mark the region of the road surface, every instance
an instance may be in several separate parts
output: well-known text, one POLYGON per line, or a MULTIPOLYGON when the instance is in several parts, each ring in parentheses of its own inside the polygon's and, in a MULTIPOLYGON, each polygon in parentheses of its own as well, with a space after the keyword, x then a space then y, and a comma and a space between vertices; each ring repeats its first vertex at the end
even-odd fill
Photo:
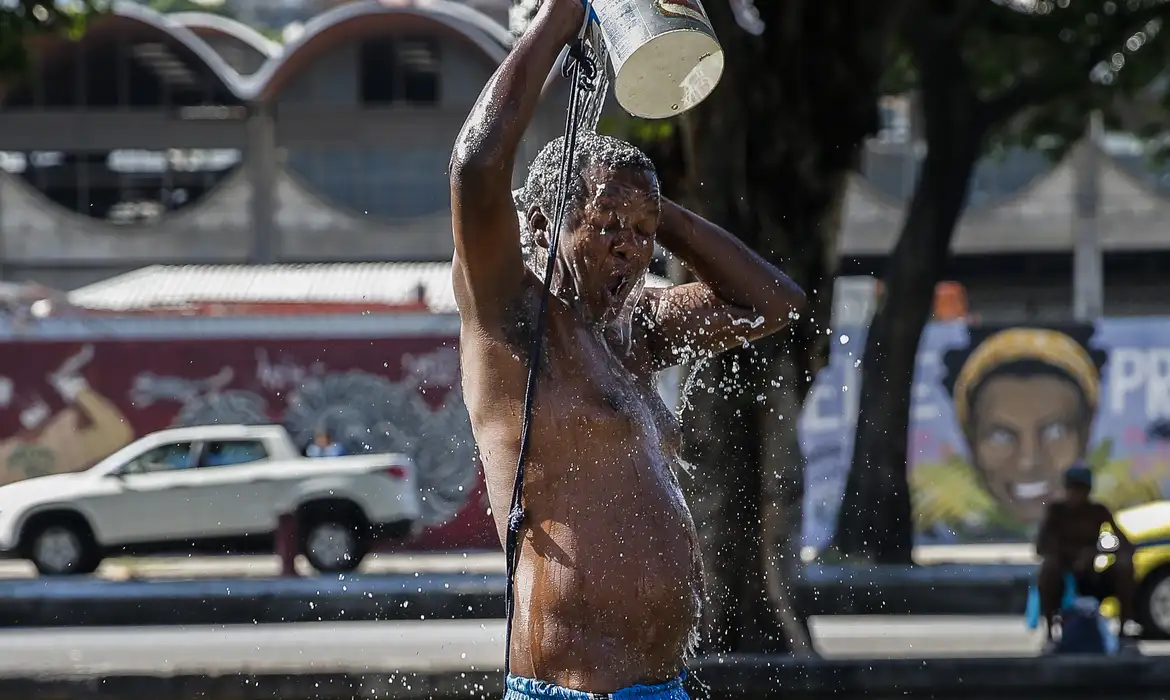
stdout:
MULTIPOLYGON (((218 557, 155 557, 110 559, 98 571, 98 577, 113 580, 146 579, 248 578, 277 576, 279 572, 279 560, 274 556, 222 556, 218 557)), ((500 552, 481 553, 401 554, 371 555, 362 565, 361 572, 377 574, 428 572, 433 573, 504 573, 504 558, 500 552)), ((1035 562, 1031 545, 995 545, 930 546, 915 548, 915 558, 921 564, 949 563, 966 564, 1018 564, 1035 562)), ((31 564, 21 561, 0 561, 0 579, 17 579, 30 578, 36 575, 31 564)), ((297 567, 302 575, 312 574, 302 557, 297 567)))
MULTIPOLYGON (((0 631, 0 675, 47 673, 273 672, 314 670, 323 671, 394 672, 498 669, 502 661, 503 621, 431 621, 423 622, 337 623, 215 627, 30 630, 0 631)), ((1040 639, 1025 629, 1020 618, 871 617, 863 618, 834 617, 814 619, 813 630, 821 652, 829 657, 910 658, 957 656, 1005 657, 1035 655, 1040 639)), ((1170 654, 1170 644, 1145 645, 1146 654, 1170 654)))

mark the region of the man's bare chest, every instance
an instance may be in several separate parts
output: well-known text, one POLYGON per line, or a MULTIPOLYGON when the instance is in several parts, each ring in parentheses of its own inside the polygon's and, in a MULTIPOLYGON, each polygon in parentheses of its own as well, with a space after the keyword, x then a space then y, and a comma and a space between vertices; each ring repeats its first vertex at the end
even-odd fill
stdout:
MULTIPOLYGON (((627 442, 634 441, 647 448, 676 452, 680 427, 658 393, 653 377, 641 377, 634 373, 610 350, 579 339, 569 342, 555 336, 545 346, 534 392, 532 449, 577 449, 592 452, 609 448, 628 449, 627 442)), ((489 433, 497 443, 519 446, 527 381, 527 362, 518 348, 493 343, 494 347, 464 348, 465 393, 474 423, 491 430, 476 430, 481 449, 489 433)))

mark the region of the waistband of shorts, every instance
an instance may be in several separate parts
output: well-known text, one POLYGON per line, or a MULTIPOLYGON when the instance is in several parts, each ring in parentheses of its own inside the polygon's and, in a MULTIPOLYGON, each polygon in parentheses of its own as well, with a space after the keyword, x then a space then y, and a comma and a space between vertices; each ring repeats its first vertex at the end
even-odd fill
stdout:
POLYGON ((684 668, 678 677, 665 683, 656 685, 636 685, 611 693, 594 693, 566 688, 550 683, 509 674, 506 679, 506 688, 512 692, 534 700, 652 700, 656 697, 676 697, 682 690, 687 674, 684 668))

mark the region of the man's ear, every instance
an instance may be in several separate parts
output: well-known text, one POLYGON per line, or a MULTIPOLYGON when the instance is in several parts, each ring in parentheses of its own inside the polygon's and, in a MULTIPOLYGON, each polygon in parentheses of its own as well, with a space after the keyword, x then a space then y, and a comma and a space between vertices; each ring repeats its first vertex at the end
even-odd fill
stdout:
POLYGON ((537 245, 543 248, 548 248, 548 238, 547 234, 548 220, 542 211, 539 206, 531 206, 527 213, 527 218, 529 229, 534 235, 534 238, 537 245))

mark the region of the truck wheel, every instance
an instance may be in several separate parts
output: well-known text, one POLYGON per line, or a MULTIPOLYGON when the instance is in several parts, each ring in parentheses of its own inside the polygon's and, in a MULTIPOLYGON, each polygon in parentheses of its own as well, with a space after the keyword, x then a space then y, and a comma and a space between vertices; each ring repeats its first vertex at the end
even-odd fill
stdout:
POLYGON ((302 550, 311 566, 321 573, 341 573, 356 570, 368 552, 368 526, 360 515, 350 512, 350 508, 329 507, 308 510, 303 520, 302 550))
POLYGON ((101 559, 89 528, 82 523, 64 519, 46 521, 35 525, 29 531, 26 537, 26 554, 41 575, 48 576, 62 576, 91 574, 99 567, 101 559))
POLYGON ((1138 602, 1138 617, 1143 630, 1143 637, 1147 639, 1160 640, 1170 639, 1170 567, 1164 567, 1151 573, 1142 584, 1138 602))

